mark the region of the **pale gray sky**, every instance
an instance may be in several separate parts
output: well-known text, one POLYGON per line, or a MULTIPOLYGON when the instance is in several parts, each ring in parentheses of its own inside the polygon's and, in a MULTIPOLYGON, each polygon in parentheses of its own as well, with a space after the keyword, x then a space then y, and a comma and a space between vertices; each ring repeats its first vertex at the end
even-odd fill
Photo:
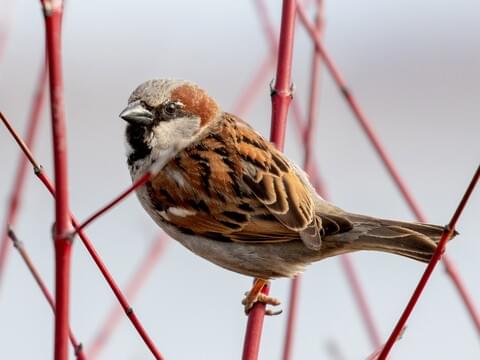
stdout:
MULTIPOLYGON (((476 1, 341 1, 326 1, 326 44, 429 220, 442 225, 448 221, 480 159, 479 49, 480 9, 476 1)), ((226 111, 230 109, 269 50, 252 1, 162 1, 70 1, 65 19, 64 54, 71 204, 72 209, 82 220, 130 184, 124 156, 123 139, 124 123, 117 117, 131 91, 139 83, 150 78, 176 77, 194 80, 216 97, 226 111)), ((193 255, 173 241, 133 305, 137 314, 167 359, 232 359, 240 357, 246 321, 240 303, 243 292, 249 288, 252 279, 223 270, 193 255)), ((351 211, 392 218, 413 219, 411 215, 328 75, 322 81, 318 128, 315 133, 317 160, 334 202, 351 211)), ((347 359, 364 359, 372 350, 338 259, 330 259, 309 267, 304 278, 294 359, 327 359, 326 342, 335 341, 347 359)), ((394 359, 479 359, 478 336, 442 266, 434 275, 408 324, 407 332, 391 354, 394 359)), ((9 359, 52 358, 52 314, 18 255, 12 251, 0 298, 0 357, 9 359)), ((12 1, 2 0, 0 6, 12 15, 8 42, 0 62, 0 107, 23 133, 34 84, 41 61, 44 29, 38 2, 22 0, 7 8, 12 1)), ((133 196, 88 228, 88 233, 119 284, 125 285, 157 233, 157 228, 133 196)), ((425 267, 407 259, 376 253, 363 253, 352 256, 383 338, 387 338, 425 267)), ((76 336, 88 347, 115 299, 79 240, 74 247, 71 317, 76 336)), ((53 218, 52 201, 40 184, 31 176, 16 230, 49 285, 53 284, 53 253, 49 233, 53 218)), ((460 234, 447 250, 480 308, 478 219, 480 215, 480 191, 476 191, 459 224, 460 234)), ((150 354, 128 321, 123 321, 100 358, 105 359, 150 359, 150 354)), ((297 90, 296 101, 306 104, 311 45, 303 29, 298 28, 294 60, 294 78, 297 90)), ((19 151, 5 131, 0 128, 0 154, 2 162, 0 204, 6 204, 19 151)), ((266 319, 261 354, 261 359, 278 359, 281 353, 286 315, 266 319)), ((244 117, 264 134, 268 135, 270 109, 268 87, 272 70, 254 107, 244 117)), ((35 153, 48 172, 52 173, 50 130, 46 111, 35 153)), ((286 154, 301 162, 301 147, 292 125, 288 127, 286 154)), ((273 283, 272 294, 288 302, 288 280, 278 280, 273 283)), ((280 1, 267 1, 276 25, 280 15, 280 1)), ((0 206, 0 219, 4 220, 5 206, 0 206)))

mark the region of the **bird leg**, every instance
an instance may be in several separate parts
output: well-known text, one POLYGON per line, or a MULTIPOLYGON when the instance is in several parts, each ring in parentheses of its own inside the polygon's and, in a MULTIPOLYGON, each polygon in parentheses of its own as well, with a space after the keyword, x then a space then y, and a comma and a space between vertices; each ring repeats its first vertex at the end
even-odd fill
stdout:
MULTIPOLYGON (((271 305, 276 306, 280 305, 280 301, 275 298, 262 293, 262 289, 269 284, 269 281, 264 279, 255 279, 251 290, 245 293, 245 298, 241 301, 244 306, 245 313, 248 314, 253 307, 255 303, 259 302, 267 305, 271 305)), ((281 310, 274 311, 271 309, 266 309, 265 314, 268 315, 278 315, 283 311, 281 310)))

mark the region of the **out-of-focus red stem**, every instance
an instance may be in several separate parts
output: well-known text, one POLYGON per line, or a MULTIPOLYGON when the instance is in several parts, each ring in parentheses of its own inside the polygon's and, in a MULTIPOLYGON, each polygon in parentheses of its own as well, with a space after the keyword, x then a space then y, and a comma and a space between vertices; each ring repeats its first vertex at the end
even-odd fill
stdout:
MULTIPOLYGON (((283 0, 282 15, 278 53, 277 69, 275 83, 272 89, 271 97, 272 99, 272 119, 270 140, 275 144, 278 149, 282 150, 284 142, 285 128, 289 105, 292 97, 291 90, 291 69, 293 49, 295 22, 296 13, 294 0, 283 0)), ((245 337, 243 356, 243 360, 254 360, 258 358, 260 340, 265 312, 265 304, 256 303, 253 307, 249 315, 245 337)), ((264 287, 263 292, 268 294, 268 288, 264 287)))
MULTIPOLYGON (((14 246, 18 251, 23 260, 43 294, 50 306, 54 314, 56 310, 55 305, 53 298, 41 276, 27 252, 23 244, 17 237, 13 230, 9 227, 7 231, 7 235, 12 241, 14 246)), ((69 329, 69 336, 76 358, 80 360, 84 360, 86 359, 85 355, 83 351, 82 344, 78 342, 71 329, 69 329)))
MULTIPOLYGON (((301 21, 310 35, 314 43, 317 50, 322 57, 326 66, 358 121, 381 159, 385 167, 392 178, 410 209, 419 222, 427 222, 426 218, 397 170, 367 118, 362 111, 336 66, 324 47, 321 38, 316 35, 314 26, 307 16, 303 5, 298 1, 297 9, 301 21)), ((470 296, 467 292, 462 280, 458 274, 452 261, 445 255, 443 261, 447 268, 447 272, 457 289, 477 329, 480 333, 480 315, 474 306, 470 296)))
POLYGON ((102 215, 107 212, 116 205, 124 199, 131 193, 140 187, 143 186, 146 182, 150 180, 151 176, 151 172, 147 172, 136 180, 125 190, 119 195, 84 221, 76 230, 82 230, 92 222, 102 215))
MULTIPOLYGON (((2 237, 0 245, 0 285, 3 276, 10 247, 8 239, 8 226, 14 226, 16 222, 18 212, 25 184, 28 161, 26 157, 21 155, 18 162, 15 178, 13 183, 8 207, 6 216, 5 227, 2 233, 2 237)), ((28 147, 33 148, 38 130, 42 110, 45 103, 45 98, 47 86, 48 69, 45 61, 40 71, 40 75, 37 82, 36 89, 28 120, 25 141, 28 147)))
MULTIPOLYGON (((69 214, 72 223, 84 245, 117 298, 128 317, 141 337, 156 359, 163 359, 155 345, 146 332, 123 293, 115 282, 113 278, 83 230, 78 230, 79 223, 72 214, 69 214)), ((33 166, 36 175, 55 199, 56 195, 55 188, 33 156, 31 152, 10 123, 0 111, 0 118, 10 132, 12 136, 22 150, 33 166)))
POLYGON ((265 80, 270 73, 269 70, 273 66, 274 62, 274 58, 269 55, 264 60, 261 64, 249 83, 233 107, 233 113, 241 117, 247 110, 255 98, 259 88, 265 83, 265 80))
MULTIPOLYGON (((374 346, 378 347, 380 343, 380 337, 363 291, 359 280, 355 272, 352 272, 353 266, 352 260, 348 255, 344 255, 341 264, 346 274, 366 327, 371 341, 374 346)), ((262 1, 256 1, 258 13, 271 48, 271 57, 274 58, 277 47, 277 43, 274 28, 268 16, 266 7, 262 1)), ((327 199, 327 194, 326 187, 320 176, 313 158, 310 164, 310 178, 315 188, 320 195, 327 199)), ((292 104, 292 110, 294 122, 303 141, 305 141, 305 134, 309 131, 302 118, 303 117, 298 102, 294 101, 292 104)), ((289 318, 287 321, 287 334, 285 339, 284 352, 291 353, 290 349, 292 341, 290 334, 293 334, 293 323, 296 315, 289 312, 289 318)), ((297 299, 297 295, 293 295, 294 297, 290 302, 290 306, 295 306, 297 299)), ((291 294, 295 294, 299 286, 295 285, 295 287, 291 290, 291 294)), ((256 89, 248 88, 246 92, 254 92, 256 89)), ((252 82, 251 86, 257 85, 252 82)))
POLYGON ((288 360, 292 358, 294 338, 297 321, 299 305, 300 291, 302 277, 299 273, 291 282, 290 292, 289 297, 289 302, 287 320, 286 330, 284 340, 282 360, 288 360))
MULTIPOLYGON (((321 58, 317 52, 313 51, 311 70, 310 83, 309 112, 308 113, 307 122, 304 133, 305 145, 305 149, 304 168, 308 174, 311 173, 311 163, 314 156, 313 151, 313 139, 318 111, 319 76, 320 74, 320 62, 321 58)), ((323 0, 317 0, 317 9, 315 17, 315 29, 319 37, 323 37, 324 27, 323 10, 324 12, 323 0)))
POLYGON ((70 222, 68 196, 69 197, 67 164, 67 145, 65 125, 64 106, 61 39, 63 8, 63 0, 41 0, 44 15, 47 56, 49 70, 50 98, 52 126, 53 151, 55 182, 57 193, 55 204, 55 227, 54 231, 55 257, 55 301, 56 307, 54 356, 56 360, 68 360, 69 307, 71 243, 70 234, 70 222))
POLYGON ((380 360, 386 359, 393 345, 400 334, 424 289, 434 269, 441 257, 445 247, 446 243, 454 233, 456 224, 464 209, 480 177, 480 166, 478 166, 474 175, 450 221, 446 227, 442 235, 439 243, 435 252, 408 303, 405 309, 391 334, 378 358, 380 360))
POLYGON ((361 315, 368 332, 369 338, 373 348, 378 348, 382 342, 370 308, 368 304, 367 300, 359 279, 354 268, 353 262, 349 254, 345 254, 340 257, 342 267, 346 275, 361 315))
MULTIPOLYGON (((138 293, 160 257, 164 252, 167 241, 167 237, 163 232, 152 244, 152 246, 148 249, 145 260, 143 259, 128 284, 125 290, 125 295, 132 301, 138 293)), ((97 358, 103 348, 104 348, 115 328, 118 324, 122 314, 122 309, 116 304, 114 304, 102 327, 101 327, 92 343, 89 351, 87 351, 89 358, 93 359, 97 358)))
MULTIPOLYGON (((163 359, 163 358, 134 312, 127 299, 119 287, 115 282, 112 276, 94 248, 91 242, 86 235, 84 231, 78 228, 79 224, 72 214, 71 219, 73 226, 99 269, 120 303, 127 316, 153 355, 157 359, 163 359)), ((51 192, 53 196, 56 196, 55 190, 43 171, 39 171, 37 175, 47 188, 51 192)))
MULTIPOLYGON (((311 162, 313 146, 312 141, 317 116, 318 104, 319 71, 320 63, 320 56, 313 50, 310 80, 310 86, 309 107, 308 120, 305 129, 304 168, 307 174, 311 175, 311 162)), ((290 360, 292 357, 294 337, 297 320, 300 286, 302 276, 299 274, 292 280, 291 284, 287 322, 283 352, 283 360, 290 360)), ((322 37, 323 31, 323 0, 317 0, 316 5, 315 24, 317 33, 322 37)), ((273 30, 271 26, 265 25, 269 28, 273 30)))

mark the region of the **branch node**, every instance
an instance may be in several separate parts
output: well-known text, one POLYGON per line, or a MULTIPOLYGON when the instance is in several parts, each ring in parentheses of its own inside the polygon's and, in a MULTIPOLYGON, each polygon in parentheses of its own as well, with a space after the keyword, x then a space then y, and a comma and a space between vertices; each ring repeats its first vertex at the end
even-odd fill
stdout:
POLYGON ((349 98, 353 97, 352 96, 352 93, 350 89, 345 85, 341 85, 343 86, 340 86, 340 90, 344 97, 349 98))
POLYGON ((23 244, 21 242, 17 237, 15 233, 10 225, 7 225, 7 233, 8 237, 12 240, 13 246, 18 249, 20 249, 21 248, 23 244))
POLYGON ((78 356, 83 350, 83 344, 81 342, 75 347, 74 352, 75 356, 78 357, 78 356))
POLYGON ((71 243, 73 243, 75 237, 77 233, 74 229, 73 231, 71 231, 67 232, 67 233, 64 238, 66 240, 71 243))
POLYGON ((54 12, 58 11, 61 12, 62 10, 62 5, 63 1, 61 0, 45 0, 43 1, 42 2, 42 8, 44 16, 47 17, 51 16, 54 12))
POLYGON ((134 311, 132 307, 130 305, 125 311, 128 316, 132 315, 134 311))
POLYGON ((274 77, 270 82, 269 85, 270 91, 270 95, 271 97, 279 95, 280 96, 289 97, 293 99, 296 88, 294 83, 291 84, 289 90, 287 91, 280 90, 276 89, 274 85, 275 79, 274 77))
POLYGON ((34 173, 36 176, 40 175, 43 171, 43 167, 40 165, 36 166, 35 164, 33 167, 34 173))

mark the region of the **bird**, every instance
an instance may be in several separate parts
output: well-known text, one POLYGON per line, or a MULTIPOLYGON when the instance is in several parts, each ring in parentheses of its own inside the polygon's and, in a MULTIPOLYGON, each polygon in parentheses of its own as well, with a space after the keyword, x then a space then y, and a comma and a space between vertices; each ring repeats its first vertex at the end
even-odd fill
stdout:
MULTIPOLYGON (((158 226, 192 252, 223 268, 255 278, 253 285, 242 301, 247 315, 257 301, 276 306, 280 301, 261 292, 271 279, 296 276, 312 263, 335 255, 364 250, 382 251, 425 262, 430 260, 444 230, 444 226, 384 219, 348 212, 323 199, 314 189, 306 173, 243 120, 233 114, 224 111, 213 97, 195 83, 185 80, 160 79, 143 82, 130 95, 127 106, 119 115, 126 122, 125 137, 127 162, 132 182, 149 172, 153 176, 136 191, 139 202, 158 226)), ((269 310, 271 314, 279 313, 269 310)))

